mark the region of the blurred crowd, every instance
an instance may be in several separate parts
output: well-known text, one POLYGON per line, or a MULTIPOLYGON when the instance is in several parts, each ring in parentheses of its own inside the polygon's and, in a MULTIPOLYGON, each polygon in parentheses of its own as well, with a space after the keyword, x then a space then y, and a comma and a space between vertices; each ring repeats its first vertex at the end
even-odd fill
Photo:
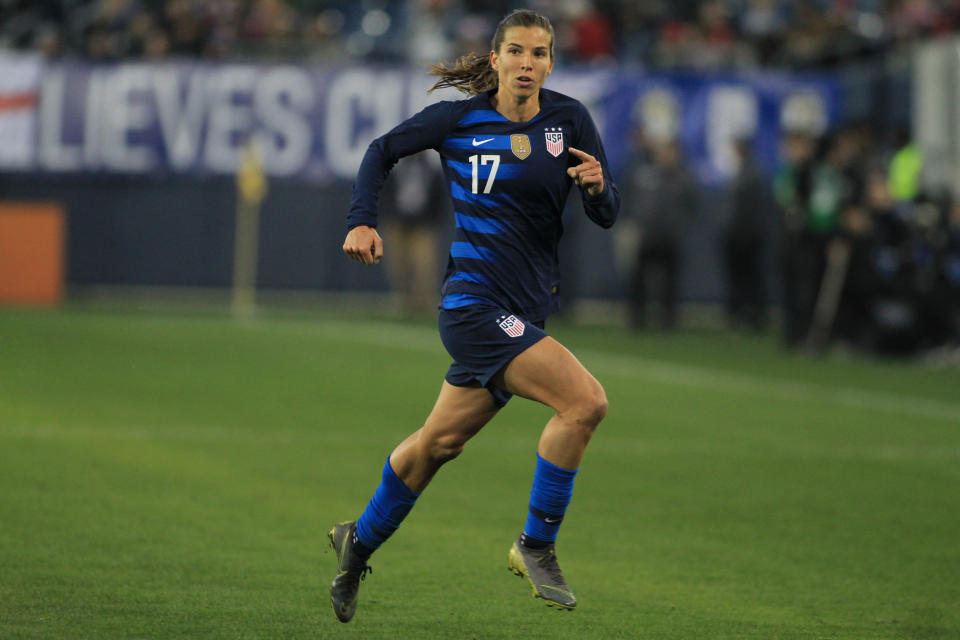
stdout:
POLYGON ((907 353, 960 348, 960 206, 946 190, 923 186, 923 156, 905 131, 897 133, 886 150, 880 150, 869 128, 851 126, 818 140, 797 132, 785 137, 783 165, 774 177, 773 191, 779 223, 779 259, 784 335, 787 345, 805 344, 818 350, 835 340, 858 350, 886 353, 907 353))
MULTIPOLYGON (((603 63, 663 69, 777 68, 787 70, 826 69, 860 59, 894 56, 917 40, 952 33, 960 29, 960 0, 529 0, 520 3, 499 0, 0 0, 0 49, 38 51, 52 59, 76 57, 98 61, 184 58, 221 59, 268 58, 323 63, 358 61, 424 65, 487 49, 498 18, 521 5, 549 14, 557 30, 557 59, 568 66, 603 63)), ((749 139, 737 142, 740 171, 729 187, 729 214, 716 239, 727 281, 727 314, 732 324, 758 329, 765 327, 769 312, 777 303, 786 345, 821 347, 837 341, 862 350, 888 352, 959 348, 960 342, 960 205, 947 194, 922 188, 923 157, 905 135, 879 141, 869 126, 848 126, 821 138, 793 131, 784 135, 782 159, 775 173, 753 161, 749 139)), ((658 306, 664 327, 677 324, 678 288, 684 260, 684 235, 699 223, 701 190, 676 141, 642 139, 635 154, 618 179, 627 193, 624 215, 641 229, 627 290, 632 325, 647 325, 648 306, 658 306)), ((430 195, 397 190, 397 235, 424 246, 422 228, 432 226, 416 205, 430 195)), ((426 274, 435 268, 411 260, 404 269, 426 274)), ((411 307, 428 294, 410 291, 411 307)))
MULTIPOLYGON (((924 157, 903 131, 879 141, 869 126, 848 126, 820 138, 798 131, 783 135, 781 163, 774 173, 752 160, 751 140, 738 140, 739 171, 728 191, 726 211, 716 237, 726 283, 726 316, 731 326, 756 330, 765 329, 771 310, 778 308, 784 343, 789 347, 819 350, 838 343, 856 351, 891 354, 927 352, 960 355, 960 205, 945 191, 923 187, 924 157)), ((632 326, 640 329, 648 324, 648 306, 659 308, 659 324, 668 329, 677 323, 677 289, 691 225, 703 224, 704 197, 717 198, 697 185, 675 141, 647 139, 641 135, 636 154, 619 179, 626 192, 624 216, 639 226, 639 240, 631 274, 628 300, 632 326)))
POLYGON ((498 0, 0 0, 0 48, 43 51, 49 57, 77 56, 100 60, 138 58, 155 60, 175 56, 213 58, 264 57, 324 61, 355 60, 418 63, 452 59, 464 53, 486 51, 497 20, 512 8, 527 6, 552 16, 558 33, 558 60, 569 65, 614 61, 622 65, 701 69, 767 67, 795 69, 825 68, 847 60, 894 52, 915 40, 955 31, 960 25, 960 0, 530 0, 521 3, 498 0))

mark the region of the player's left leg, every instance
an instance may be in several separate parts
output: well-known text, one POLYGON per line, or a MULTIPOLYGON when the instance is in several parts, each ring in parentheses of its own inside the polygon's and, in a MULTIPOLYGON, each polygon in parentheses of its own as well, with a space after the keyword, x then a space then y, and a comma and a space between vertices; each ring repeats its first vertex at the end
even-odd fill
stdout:
POLYGON ((535 595, 544 598, 549 605, 571 610, 576 604, 576 599, 564 579, 557 562, 554 547, 559 528, 572 495, 574 479, 585 449, 597 426, 607 413, 607 399, 602 386, 571 353, 553 338, 547 337, 532 346, 513 359, 495 379, 495 383, 513 394, 532 399, 552 407, 557 412, 548 422, 541 435, 526 525, 523 532, 511 549, 508 566, 516 573, 527 577, 533 586, 535 595))
POLYGON ((534 400, 553 408, 556 412, 544 428, 538 447, 538 454, 555 465, 567 469, 576 469, 595 430, 606 414, 608 405, 604 389, 571 352, 553 338, 548 336, 530 347, 514 358, 494 379, 494 383, 515 395, 534 400))

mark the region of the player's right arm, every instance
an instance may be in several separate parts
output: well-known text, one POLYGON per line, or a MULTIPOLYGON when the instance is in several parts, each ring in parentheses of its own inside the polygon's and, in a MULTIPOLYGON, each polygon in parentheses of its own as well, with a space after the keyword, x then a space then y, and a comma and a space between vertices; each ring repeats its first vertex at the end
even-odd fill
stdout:
POLYGON ((366 264, 377 264, 383 256, 383 246, 381 237, 374 227, 360 225, 349 230, 343 246, 343 251, 351 258, 366 264))
POLYGON ((427 107, 382 136, 372 141, 363 158, 354 184, 347 224, 348 231, 360 226, 377 227, 377 207, 380 191, 387 176, 395 164, 402 158, 430 148, 439 149, 447 133, 457 121, 455 103, 439 102, 427 107))

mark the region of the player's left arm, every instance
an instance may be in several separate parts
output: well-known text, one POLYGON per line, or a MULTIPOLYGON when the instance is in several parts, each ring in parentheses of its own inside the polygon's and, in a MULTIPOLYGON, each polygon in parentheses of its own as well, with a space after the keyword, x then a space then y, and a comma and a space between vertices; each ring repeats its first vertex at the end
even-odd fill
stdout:
POLYGON ((601 140, 596 128, 586 109, 581 106, 582 111, 580 121, 574 139, 574 145, 568 148, 571 166, 567 168, 567 174, 580 186, 585 213, 590 219, 603 228, 610 228, 616 220, 619 210, 619 192, 609 172, 609 168, 601 140))
POLYGON ((586 188, 588 194, 594 197, 599 196, 604 190, 605 185, 602 166, 592 155, 570 146, 567 151, 580 160, 580 164, 568 168, 567 173, 577 184, 581 188, 586 188))

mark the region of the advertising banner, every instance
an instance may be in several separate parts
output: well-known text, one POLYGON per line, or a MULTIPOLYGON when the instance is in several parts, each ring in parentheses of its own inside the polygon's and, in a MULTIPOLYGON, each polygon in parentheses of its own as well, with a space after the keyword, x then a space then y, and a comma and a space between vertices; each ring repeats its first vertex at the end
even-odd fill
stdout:
MULTIPOLYGON (((0 59, 0 169, 49 172, 178 173, 198 176, 235 173, 244 147, 251 139, 258 145, 267 175, 310 182, 353 179, 369 141, 433 101, 463 97, 451 90, 427 94, 432 78, 408 69, 356 66, 338 68, 281 64, 251 64, 184 62, 97 65, 69 62, 44 65, 34 57, 8 56, 0 59)), ((768 74, 690 75, 626 72, 610 69, 558 72, 549 77, 547 87, 572 96, 587 104, 600 129, 614 171, 631 154, 635 130, 642 127, 648 137, 677 136, 694 170, 706 184, 720 184, 735 171, 731 142, 738 137, 752 136, 760 160, 775 164, 779 137, 784 127, 804 127, 818 134, 837 120, 840 105, 837 84, 828 77, 795 78, 768 74)))
POLYGON ((30 168, 33 166, 36 134, 36 121, 40 82, 45 67, 40 56, 24 56, 0 51, 0 169, 30 168))

